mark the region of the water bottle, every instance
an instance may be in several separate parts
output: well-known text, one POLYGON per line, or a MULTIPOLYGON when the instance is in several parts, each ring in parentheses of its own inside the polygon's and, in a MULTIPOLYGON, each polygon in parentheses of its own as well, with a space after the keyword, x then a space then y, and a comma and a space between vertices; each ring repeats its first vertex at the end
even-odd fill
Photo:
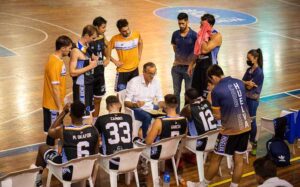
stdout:
POLYGON ((170 187, 170 176, 169 172, 164 172, 163 179, 163 187, 170 187))

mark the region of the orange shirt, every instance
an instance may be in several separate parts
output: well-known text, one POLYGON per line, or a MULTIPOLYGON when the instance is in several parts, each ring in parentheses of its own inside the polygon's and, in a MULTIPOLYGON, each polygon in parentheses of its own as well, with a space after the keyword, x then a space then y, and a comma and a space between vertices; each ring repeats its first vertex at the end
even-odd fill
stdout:
POLYGON ((58 105, 57 107, 54 98, 52 85, 59 85, 60 94, 60 98, 63 105, 65 94, 66 96, 66 68, 64 63, 62 59, 53 54, 51 54, 47 63, 45 67, 44 81, 43 98, 43 107, 52 110, 58 110, 58 105))
POLYGON ((109 43, 111 49, 115 48, 117 52, 120 61, 124 63, 123 65, 117 68, 118 73, 119 72, 129 72, 134 70, 138 67, 139 63, 138 47, 138 43, 140 38, 140 34, 137 32, 131 32, 130 36, 126 38, 124 37, 120 34, 113 36, 109 43))

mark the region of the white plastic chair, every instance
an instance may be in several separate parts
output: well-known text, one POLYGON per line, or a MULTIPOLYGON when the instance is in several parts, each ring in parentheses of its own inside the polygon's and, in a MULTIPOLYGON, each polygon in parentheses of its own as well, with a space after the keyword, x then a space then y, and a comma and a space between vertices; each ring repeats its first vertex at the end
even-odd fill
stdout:
MULTIPOLYGON (((261 122, 258 129, 259 129, 258 132, 257 136, 259 140, 261 132, 262 128, 270 133, 274 135, 275 133, 274 124, 273 119, 268 118, 264 117, 262 117, 261 120, 261 122)), ((282 110, 280 114, 280 118, 281 117, 294 112, 295 111, 289 110, 282 110)), ((295 147, 295 145, 296 147, 295 142, 292 147, 292 153, 295 154, 296 154, 295 147)))
POLYGON ((117 187, 117 178, 118 174, 128 173, 133 171, 134 173, 137 187, 139 187, 139 182, 137 170, 137 165, 141 154, 144 149, 144 147, 138 147, 140 148, 135 148, 123 150, 117 152, 111 155, 100 155, 100 157, 101 157, 99 161, 100 165, 104 170, 106 172, 110 175, 110 181, 111 187, 117 187), (120 158, 118 170, 114 170, 109 168, 109 163, 112 158, 117 158, 115 157, 120 158))
POLYGON ((142 122, 135 119, 134 112, 133 110, 127 107, 125 107, 124 102, 126 95, 126 90, 122 90, 117 93, 118 95, 119 101, 120 101, 122 105, 122 109, 124 112, 132 117, 133 125, 133 132, 132 136, 133 138, 138 136, 138 132, 141 126, 142 126, 142 122))
POLYGON ((21 187, 19 186, 26 187, 31 187, 35 186, 35 183, 36 177, 39 171, 43 170, 42 169, 41 167, 36 167, 38 168, 27 169, 14 172, 12 172, 0 178, 0 186, 3 187, 21 187))
POLYGON ((118 92, 117 91, 117 95, 122 107, 122 110, 124 113, 125 109, 124 102, 126 94, 126 89, 122 90, 118 92))
POLYGON ((138 133, 141 126, 142 126, 142 122, 140 121, 135 119, 134 112, 133 110, 127 107, 125 107, 125 113, 131 116, 132 118, 133 123, 132 125, 133 127, 132 138, 137 137, 138 137, 138 133))
MULTIPOLYGON (((207 153, 213 151, 214 149, 215 143, 219 133, 219 130, 214 130, 212 131, 211 131, 199 136, 188 136, 185 138, 183 146, 185 147, 192 152, 196 154, 197 164, 198 169, 199 181, 203 181, 204 179, 204 163, 206 159, 207 155, 207 153), (197 140, 201 139, 204 138, 208 138, 207 141, 207 143, 205 149, 202 151, 200 151, 196 150, 197 144, 197 140)), ((181 155, 181 151, 180 151, 177 156, 177 161, 176 165, 178 166, 181 155)))
POLYGON ((97 159, 99 159, 99 154, 95 154, 87 157, 84 157, 71 160, 68 162, 61 164, 57 164, 49 160, 46 162, 48 162, 47 167, 49 169, 48 173, 47 182, 47 187, 50 187, 50 184, 52 175, 53 175, 62 183, 64 187, 70 187, 72 183, 75 183, 80 181, 87 180, 89 181, 89 187, 93 187, 94 185, 92 181, 92 173, 94 164, 97 159), (63 180, 62 176, 63 172, 63 167, 73 166, 72 180, 71 181, 67 181, 63 180))
POLYGON ((153 181, 153 186, 156 187, 158 179, 159 179, 158 168, 158 164, 160 161, 164 161, 171 158, 172 162, 173 168, 177 186, 179 185, 177 172, 177 168, 175 162, 175 155, 178 149, 178 147, 180 140, 186 135, 178 135, 180 136, 176 136, 168 138, 163 139, 158 142, 152 144, 151 146, 147 146, 145 150, 143 151, 142 156, 148 160, 146 161, 150 161, 152 177, 153 181), (151 148, 156 147, 161 145, 161 150, 160 155, 158 159, 152 159, 151 156, 151 148))

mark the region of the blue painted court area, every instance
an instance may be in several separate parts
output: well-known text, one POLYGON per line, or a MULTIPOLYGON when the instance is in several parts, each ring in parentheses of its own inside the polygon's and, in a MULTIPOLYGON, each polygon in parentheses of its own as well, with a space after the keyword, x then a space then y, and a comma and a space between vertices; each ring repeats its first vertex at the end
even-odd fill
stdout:
MULTIPOLYGON (((21 147, 14 148, 6 150, 0 151, 0 158, 10 156, 12 156, 29 152, 38 150, 39 145, 41 145, 45 143, 46 142, 42 142, 36 144, 28 145, 21 147)), ((260 102, 265 103, 273 101, 287 97, 291 97, 291 95, 295 96, 299 94, 300 94, 300 89, 295 89, 297 90, 293 90, 275 94, 264 96, 263 95, 260 99, 260 102)))
POLYGON ((6 48, 5 48, 0 45, 0 57, 15 56, 16 54, 10 50, 6 48))
POLYGON ((189 16, 189 21, 192 23, 200 23, 200 19, 203 15, 207 13, 212 14, 215 16, 216 20, 216 25, 229 26, 233 26, 248 25, 256 22, 257 21, 256 17, 246 13, 238 11, 226 9, 205 8, 203 7, 168 7, 166 8, 161 8, 154 11, 154 14, 161 18, 170 20, 177 21, 177 16, 180 12, 184 12, 188 14, 189 16))

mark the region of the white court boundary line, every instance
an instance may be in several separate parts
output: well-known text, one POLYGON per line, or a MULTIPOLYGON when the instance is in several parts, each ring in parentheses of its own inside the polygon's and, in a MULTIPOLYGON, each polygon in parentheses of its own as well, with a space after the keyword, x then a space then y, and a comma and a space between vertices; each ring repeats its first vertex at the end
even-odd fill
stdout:
POLYGON ((25 46, 13 48, 10 49, 14 50, 23 49, 28 47, 32 47, 33 46, 38 45, 44 42, 48 39, 48 35, 47 32, 43 31, 45 30, 38 29, 38 28, 25 25, 18 24, 6 23, 0 23, 1 24, 7 25, 11 25, 19 27, 31 28, 30 29, 38 31, 43 33, 44 35, 44 39, 38 42, 30 44, 25 46))
MULTIPOLYGON (((248 26, 250 25, 252 24, 250 24, 248 25, 241 25, 239 26, 244 27, 250 29, 259 31, 272 35, 278 36, 289 39, 300 42, 300 39, 291 37, 276 33, 268 31, 265 30, 252 27, 248 26)), ((144 0, 144 1, 159 5, 165 6, 171 8, 169 7, 173 7, 172 6, 162 3, 157 2, 150 0, 144 0)), ((166 20, 171 21, 171 20, 164 18, 158 17, 164 20, 166 20)), ((157 18, 158 16, 154 13, 155 11, 154 9, 153 13, 157 18)), ((254 16, 252 14, 251 16, 256 18, 257 21, 258 19, 254 16)), ((241 13, 248 14, 244 12, 243 12, 241 13)), ((239 12, 241 11, 236 11, 238 12, 239 12)), ((256 23, 258 21, 254 22, 256 23)), ((226 9, 229 10, 231 9, 226 9)), ((281 0, 277 0, 279 1, 281 0)), ((300 6, 299 4, 298 6, 300 6)), ((235 11, 237 10, 233 10, 235 11)), ((255 23, 251 23, 253 24, 255 23)), ((220 26, 222 26, 221 24, 220 26)))
POLYGON ((284 4, 287 4, 288 5, 300 7, 300 4, 293 3, 288 1, 282 0, 277 0, 280 2, 284 4))
MULTIPOLYGON (((13 52, 16 56, 20 56, 18 53, 13 50, 6 47, 4 45, 0 44, 0 48, 1 47, 9 51, 13 52)), ((11 56, 0 56, 2 58, 13 57, 11 56)))
POLYGON ((296 95, 291 94, 287 92, 284 93, 286 94, 293 97, 300 99, 300 97, 296 95))
POLYGON ((17 150, 15 149, 20 149, 28 147, 30 147, 38 145, 45 143, 46 142, 40 142, 38 143, 30 144, 22 146, 17 147, 4 150, 1 150, 0 153, 1 154, 5 152, 12 151, 17 150))
POLYGON ((4 12, 0 12, 0 14, 9 16, 21 18, 30 20, 42 23, 56 27, 69 32, 75 35, 80 37, 80 34, 77 33, 71 30, 64 27, 60 26, 56 24, 41 20, 28 17, 24 16, 17 15, 9 13, 4 12))
POLYGON ((41 110, 43 108, 39 108, 37 109, 32 111, 21 115, 11 119, 5 121, 0 123, 0 125, 5 124, 12 121, 25 117, 30 115, 31 114, 35 113, 41 110))

